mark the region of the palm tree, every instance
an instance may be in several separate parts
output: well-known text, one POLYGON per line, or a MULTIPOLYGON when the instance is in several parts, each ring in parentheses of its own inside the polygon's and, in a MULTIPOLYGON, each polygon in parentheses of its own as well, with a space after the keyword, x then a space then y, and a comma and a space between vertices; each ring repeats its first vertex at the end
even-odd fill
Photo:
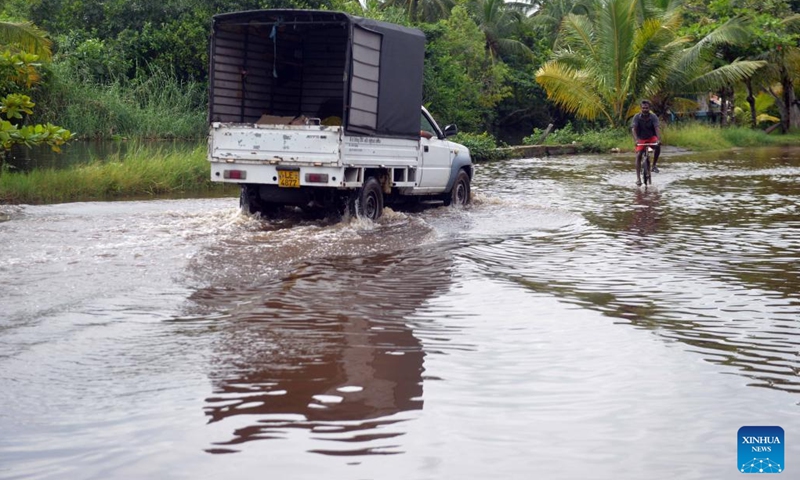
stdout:
POLYGON ((699 92, 718 91, 723 101, 722 124, 725 125, 729 112, 725 111, 726 106, 733 103, 733 84, 742 81, 747 82, 755 72, 765 66, 765 61, 740 61, 737 54, 741 49, 732 47, 743 45, 751 39, 748 29, 749 20, 741 17, 735 17, 723 23, 690 47, 681 50, 666 80, 652 95, 655 104, 661 107, 661 111, 665 111, 669 108, 680 111, 691 110, 696 107, 695 99, 687 99, 680 95, 685 92, 699 92))
POLYGON ((37 55, 43 60, 49 60, 52 54, 51 49, 52 42, 47 37, 45 32, 29 22, 16 22, 0 21, 0 45, 16 45, 25 52, 37 55))
POLYGON ((540 68, 535 78, 545 89, 549 98, 561 107, 579 117, 591 120, 602 118, 613 127, 623 125, 633 114, 640 99, 654 95, 719 86, 729 82, 740 80, 762 66, 764 62, 738 61, 713 70, 708 62, 708 54, 721 43, 737 40, 741 28, 737 20, 724 25, 692 46, 688 37, 678 36, 677 31, 681 23, 680 11, 674 0, 599 0, 591 16, 568 14, 562 22, 553 57, 540 68))
POLYGON ((509 55, 520 54, 527 57, 532 57, 533 53, 528 46, 518 39, 514 38, 516 33, 520 33, 531 28, 527 25, 528 19, 527 13, 532 8, 530 4, 515 2, 507 2, 503 0, 473 0, 470 4, 470 14, 486 38, 485 48, 489 56, 494 59, 504 54, 509 55))
POLYGON ((531 16, 530 23, 533 27, 541 33, 543 38, 556 40, 557 36, 558 30, 564 18, 570 13, 590 15, 592 11, 591 6, 594 0, 552 0, 544 2, 537 2, 535 6, 536 10, 531 16))
POLYGON ((386 0, 382 3, 386 7, 397 7, 407 12, 408 19, 412 22, 424 21, 429 22, 434 22, 448 16, 449 12, 453 5, 453 0, 386 0))

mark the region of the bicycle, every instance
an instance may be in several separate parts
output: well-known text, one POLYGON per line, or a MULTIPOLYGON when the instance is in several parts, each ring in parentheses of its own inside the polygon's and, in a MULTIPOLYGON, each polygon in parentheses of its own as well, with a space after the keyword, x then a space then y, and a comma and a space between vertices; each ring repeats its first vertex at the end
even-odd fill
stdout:
POLYGON ((644 143, 639 145, 645 146, 645 148, 642 157, 642 162, 641 166, 644 185, 652 184, 651 177, 650 155, 654 151, 652 147, 658 145, 657 143, 644 143))

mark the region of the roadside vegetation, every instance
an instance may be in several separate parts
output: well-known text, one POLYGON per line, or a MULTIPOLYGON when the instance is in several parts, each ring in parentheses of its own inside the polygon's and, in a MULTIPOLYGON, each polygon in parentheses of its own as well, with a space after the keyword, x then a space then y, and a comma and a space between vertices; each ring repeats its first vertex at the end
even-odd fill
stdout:
POLYGON ((800 130, 784 135, 767 134, 763 131, 740 126, 722 127, 705 124, 691 124, 683 125, 679 124, 664 129, 665 144, 698 151, 705 151, 735 148, 766 146, 779 146, 800 145, 800 130))
POLYGON ((129 148, 124 159, 118 156, 102 159, 90 159, 85 163, 62 169, 38 169, 27 172, 7 172, 0 176, 0 203, 20 203, 31 204, 58 203, 74 201, 105 200, 136 197, 175 197, 199 195, 237 195, 239 190, 217 183, 211 183, 205 145, 199 145, 193 149, 179 150, 141 145, 134 145, 129 148))
POLYGON ((206 111, 207 94, 205 84, 192 80, 182 80, 173 72, 154 67, 149 68, 146 74, 130 79, 118 78, 104 83, 87 81, 65 64, 52 64, 50 72, 50 81, 45 92, 39 92, 37 118, 45 122, 59 122, 69 126, 77 140, 130 138, 147 139, 200 138, 206 134, 206 111))

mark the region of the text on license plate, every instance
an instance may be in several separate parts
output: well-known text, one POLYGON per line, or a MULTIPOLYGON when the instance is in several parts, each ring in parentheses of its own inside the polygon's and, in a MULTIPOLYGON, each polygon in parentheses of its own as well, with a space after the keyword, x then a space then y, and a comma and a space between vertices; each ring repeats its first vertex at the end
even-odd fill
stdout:
POLYGON ((299 176, 300 171, 284 170, 279 170, 278 173, 278 183, 279 187, 289 187, 298 188, 300 187, 299 176))

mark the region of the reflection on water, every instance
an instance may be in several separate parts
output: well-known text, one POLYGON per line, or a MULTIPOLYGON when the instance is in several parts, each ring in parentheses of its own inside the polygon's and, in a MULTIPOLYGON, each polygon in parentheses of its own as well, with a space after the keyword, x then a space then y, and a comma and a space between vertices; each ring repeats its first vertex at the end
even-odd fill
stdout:
POLYGON ((661 226, 663 228, 664 217, 659 211, 660 193, 656 190, 636 189, 632 212, 630 212, 631 219, 628 228, 631 232, 641 236, 647 236, 658 232, 661 226))
MULTIPOLYGON (((800 393, 800 326, 798 322, 800 279, 796 261, 800 258, 800 216, 796 201, 800 192, 800 150, 746 150, 736 159, 721 153, 665 158, 660 174, 655 174, 653 187, 633 189, 627 158, 616 170, 607 170, 604 159, 592 157, 521 161, 519 166, 528 178, 563 178, 560 172, 586 171, 584 180, 561 185, 563 193, 551 196, 559 207, 581 211, 594 227, 576 234, 570 232, 540 241, 507 242, 504 249, 481 250, 477 256, 483 264, 488 253, 496 258, 490 268, 535 291, 546 292, 636 326, 653 330, 666 339, 681 341, 711 362, 733 367, 751 380, 750 385, 800 393), (585 179, 595 174, 607 181, 589 182, 585 179), (533 250, 540 254, 531 260, 533 250)), ((491 165, 485 174, 499 181, 506 173, 491 165)))
MULTIPOLYGON (((227 254, 236 244, 218 245, 202 264, 204 272, 232 261, 238 267, 215 277, 216 286, 199 290, 191 298, 205 309, 226 315, 219 320, 210 374, 214 394, 205 400, 209 423, 230 422, 230 437, 216 440, 208 453, 231 453, 247 441, 284 438, 288 429, 306 429, 320 445, 310 450, 332 455, 390 454, 403 452, 400 443, 391 439, 404 433, 392 425, 405 420, 398 413, 423 408, 423 348, 405 319, 428 299, 442 293, 450 283, 451 256, 438 246, 374 253, 314 258, 291 265, 291 269, 257 284, 238 283, 240 267, 253 258, 259 269, 270 263, 273 268, 284 258, 319 254, 330 247, 330 230, 311 227, 302 237, 304 247, 298 249, 298 228, 273 230, 267 227, 250 246, 257 250, 247 257, 227 254), (286 242, 286 235, 292 236, 294 241, 286 242)), ((378 236, 401 239, 405 242, 424 239, 431 232, 417 223, 403 222, 365 231, 338 226, 330 227, 353 236, 348 248, 373 250, 378 236)))

